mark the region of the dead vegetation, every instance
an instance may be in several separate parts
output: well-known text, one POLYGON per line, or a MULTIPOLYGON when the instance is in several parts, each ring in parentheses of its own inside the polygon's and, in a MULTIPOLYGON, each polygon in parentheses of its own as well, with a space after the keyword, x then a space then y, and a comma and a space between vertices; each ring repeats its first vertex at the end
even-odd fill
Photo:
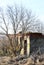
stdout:
POLYGON ((19 56, 20 59, 19 60, 15 60, 18 59, 18 56, 16 57, 13 56, 12 58, 8 56, 9 57, 5 56, 4 57, 0 57, 0 65, 44 65, 44 61, 40 61, 42 62, 38 61, 38 60, 37 58, 36 62, 32 59, 29 57, 30 58, 26 58, 23 56, 19 56), (21 59, 22 58, 24 59, 21 59))

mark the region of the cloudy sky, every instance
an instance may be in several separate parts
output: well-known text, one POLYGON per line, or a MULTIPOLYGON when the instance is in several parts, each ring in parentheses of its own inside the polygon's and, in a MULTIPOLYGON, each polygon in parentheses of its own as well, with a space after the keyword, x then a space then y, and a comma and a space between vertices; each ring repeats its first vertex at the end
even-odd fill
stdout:
POLYGON ((4 8, 5 9, 7 5, 12 5, 16 4, 20 6, 21 4, 28 9, 31 9, 33 13, 39 17, 41 21, 43 21, 44 23, 44 0, 0 0, 0 6, 4 8))

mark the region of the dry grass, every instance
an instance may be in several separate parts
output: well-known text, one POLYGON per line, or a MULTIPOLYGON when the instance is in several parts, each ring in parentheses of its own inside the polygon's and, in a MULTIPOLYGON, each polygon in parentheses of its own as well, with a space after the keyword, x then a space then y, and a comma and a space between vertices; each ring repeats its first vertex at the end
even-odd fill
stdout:
POLYGON ((15 57, 11 58, 11 57, 4 56, 6 57, 0 57, 0 65, 44 65, 44 61, 35 63, 34 62, 31 58, 29 58, 18 61, 15 60, 15 57))

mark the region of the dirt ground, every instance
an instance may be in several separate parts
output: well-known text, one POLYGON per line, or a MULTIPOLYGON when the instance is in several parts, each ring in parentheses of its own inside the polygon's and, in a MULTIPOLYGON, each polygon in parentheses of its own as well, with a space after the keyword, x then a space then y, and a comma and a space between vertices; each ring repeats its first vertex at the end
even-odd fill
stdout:
POLYGON ((13 57, 15 56, 11 57, 3 56, 5 57, 0 57, 0 65, 44 65, 44 61, 40 62, 38 62, 38 59, 36 63, 34 63, 34 61, 30 58, 28 58, 20 60, 16 60, 16 58, 19 59, 18 57, 13 57))

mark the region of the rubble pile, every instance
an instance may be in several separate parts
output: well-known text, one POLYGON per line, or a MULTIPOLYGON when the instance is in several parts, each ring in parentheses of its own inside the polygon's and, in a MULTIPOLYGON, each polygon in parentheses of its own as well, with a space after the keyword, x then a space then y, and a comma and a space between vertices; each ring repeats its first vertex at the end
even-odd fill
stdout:
POLYGON ((33 56, 28 57, 24 56, 20 56, 14 57, 15 56, 11 57, 3 56, 5 57, 0 57, 0 65, 38 65, 36 64, 41 65, 43 65, 44 63, 44 59, 43 62, 41 58, 41 61, 38 57, 37 59, 32 57, 33 56))

